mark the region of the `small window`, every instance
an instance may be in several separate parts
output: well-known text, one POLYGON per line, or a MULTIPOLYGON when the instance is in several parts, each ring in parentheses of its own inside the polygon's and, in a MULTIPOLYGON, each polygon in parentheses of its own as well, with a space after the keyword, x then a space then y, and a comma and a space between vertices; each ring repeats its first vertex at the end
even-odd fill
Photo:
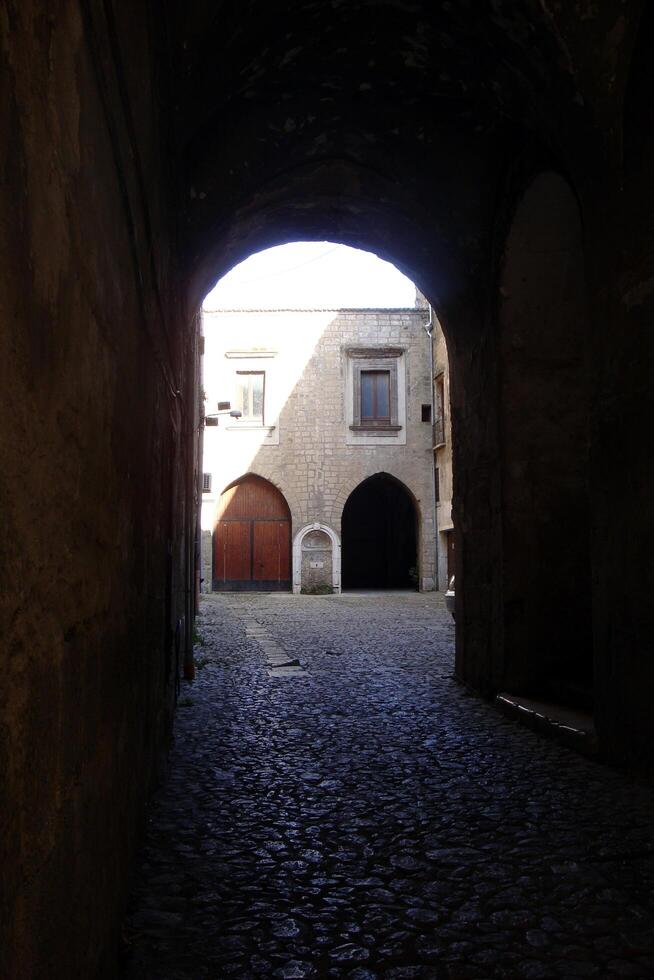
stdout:
POLYGON ((202 491, 206 493, 207 492, 211 492, 212 484, 212 473, 202 473, 202 491))
POLYGON ((436 447, 445 444, 445 401, 444 374, 439 374, 434 381, 434 405, 435 409, 434 430, 434 441, 436 447))
POLYGON ((423 404, 421 407, 421 421, 429 423, 431 422, 431 405, 427 404, 423 404))
POLYGON ((361 423, 369 423, 390 424, 390 371, 375 371, 361 370, 361 423))
POLYGON ((440 481, 439 468, 435 467, 434 473, 435 495, 435 500, 437 503, 440 502, 440 481))
POLYGON ((404 352, 403 348, 385 347, 377 348, 348 348, 347 355, 349 362, 347 375, 351 378, 352 416, 350 430, 377 439, 381 437, 393 438, 403 429, 398 420, 399 405, 398 388, 398 376, 403 369, 402 356, 404 352))
POLYGON ((264 411, 264 400, 265 372, 237 372, 237 390, 236 405, 242 414, 242 419, 247 421, 263 423, 264 411))

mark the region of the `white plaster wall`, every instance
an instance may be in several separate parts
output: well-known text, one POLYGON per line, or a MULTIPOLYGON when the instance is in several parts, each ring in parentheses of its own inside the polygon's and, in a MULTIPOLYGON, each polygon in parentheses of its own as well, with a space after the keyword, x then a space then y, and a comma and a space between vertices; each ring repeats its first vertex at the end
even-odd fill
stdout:
MULTIPOLYGON (((330 526, 340 537, 342 509, 351 491, 366 477, 385 471, 403 482, 414 496, 419 514, 419 558, 422 589, 434 588, 435 524, 432 503, 432 426, 421 421, 421 406, 431 402, 430 358, 424 310, 296 311, 251 311, 204 313, 204 386, 207 397, 207 413, 215 411, 218 400, 234 400, 234 376, 237 369, 266 371, 266 400, 264 426, 254 428, 221 416, 218 427, 205 428, 203 472, 212 472, 212 493, 203 495, 202 526, 207 533, 213 530, 217 500, 226 486, 247 473, 254 473, 272 481, 282 491, 291 509, 293 538, 301 527, 316 521, 330 526), (350 385, 347 380, 347 347, 404 347, 404 389, 402 393, 405 423, 399 438, 386 438, 383 445, 348 445, 350 385)), ((211 578, 211 551, 206 544, 203 575, 207 584, 211 578)))

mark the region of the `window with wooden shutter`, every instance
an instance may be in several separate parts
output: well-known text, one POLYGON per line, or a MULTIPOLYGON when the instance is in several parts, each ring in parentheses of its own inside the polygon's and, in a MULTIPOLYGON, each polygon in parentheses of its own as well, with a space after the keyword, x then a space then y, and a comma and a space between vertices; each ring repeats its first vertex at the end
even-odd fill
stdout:
POLYGON ((398 421, 398 365, 404 350, 400 348, 351 348, 346 352, 352 366, 352 423, 349 428, 356 432, 367 432, 376 436, 395 437, 402 428, 398 421))
POLYGON ((390 371, 385 370, 379 371, 361 370, 361 423, 367 423, 390 424, 391 419, 390 410, 390 371))

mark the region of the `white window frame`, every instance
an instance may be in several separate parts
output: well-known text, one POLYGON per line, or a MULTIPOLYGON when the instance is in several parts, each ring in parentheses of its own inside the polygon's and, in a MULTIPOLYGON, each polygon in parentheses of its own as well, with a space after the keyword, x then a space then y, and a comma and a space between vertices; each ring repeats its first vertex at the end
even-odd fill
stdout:
POLYGON ((220 431, 230 438, 245 439, 268 446, 279 446, 279 367, 277 363, 277 350, 258 350, 230 349, 224 353, 225 362, 224 391, 232 390, 232 406, 238 409, 238 375, 245 373, 264 373, 264 392, 263 419, 231 418, 227 415, 220 423, 220 431))
MULTIPOLYGON (((246 415, 244 411, 240 421, 246 425, 261 426, 265 426, 266 408, 266 371, 261 369, 247 367, 249 368, 236 370, 236 383, 237 397, 235 401, 236 408, 241 409, 240 394, 242 384, 240 380, 243 377, 261 376, 262 380, 262 410, 261 415, 246 415)), ((252 402, 248 407, 253 409, 253 390, 250 385, 248 401, 252 402)))

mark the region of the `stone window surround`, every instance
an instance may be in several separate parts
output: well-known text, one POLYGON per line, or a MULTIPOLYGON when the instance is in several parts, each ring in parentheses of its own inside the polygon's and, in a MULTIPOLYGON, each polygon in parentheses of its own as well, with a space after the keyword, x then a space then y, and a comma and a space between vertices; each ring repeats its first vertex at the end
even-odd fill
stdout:
POLYGON ((348 445, 382 445, 388 440, 405 444, 406 410, 404 404, 405 393, 404 366, 406 347, 391 346, 369 347, 344 347, 348 379, 346 396, 347 400, 348 445), (390 375, 390 424, 361 423, 361 371, 376 370, 388 371, 390 375))
POLYGON ((264 418, 251 420, 244 418, 229 421, 222 427, 224 431, 232 433, 251 433, 253 438, 257 438, 256 433, 265 433, 265 445, 279 445, 279 436, 277 424, 266 424, 266 389, 273 381, 272 374, 265 361, 274 361, 278 355, 278 351, 274 349, 239 348, 225 351, 224 355, 225 359, 234 361, 234 383, 239 373, 262 373, 264 377, 264 418), (263 361, 260 365, 255 362, 263 361))
POLYGON ((332 586, 335 594, 341 594, 341 547, 339 535, 325 523, 313 522, 302 527, 294 537, 292 559, 293 593, 300 594, 301 588, 302 543, 305 536, 311 532, 319 530, 327 534, 330 539, 332 547, 332 586))
POLYGON ((354 431, 372 431, 378 435, 392 435, 401 430, 402 426, 398 424, 398 360, 405 351, 400 348, 369 348, 365 349, 349 348, 347 354, 354 360, 353 369, 353 423, 349 427, 354 431), (390 423, 361 422, 361 374, 365 371, 387 371, 390 376, 390 423))

